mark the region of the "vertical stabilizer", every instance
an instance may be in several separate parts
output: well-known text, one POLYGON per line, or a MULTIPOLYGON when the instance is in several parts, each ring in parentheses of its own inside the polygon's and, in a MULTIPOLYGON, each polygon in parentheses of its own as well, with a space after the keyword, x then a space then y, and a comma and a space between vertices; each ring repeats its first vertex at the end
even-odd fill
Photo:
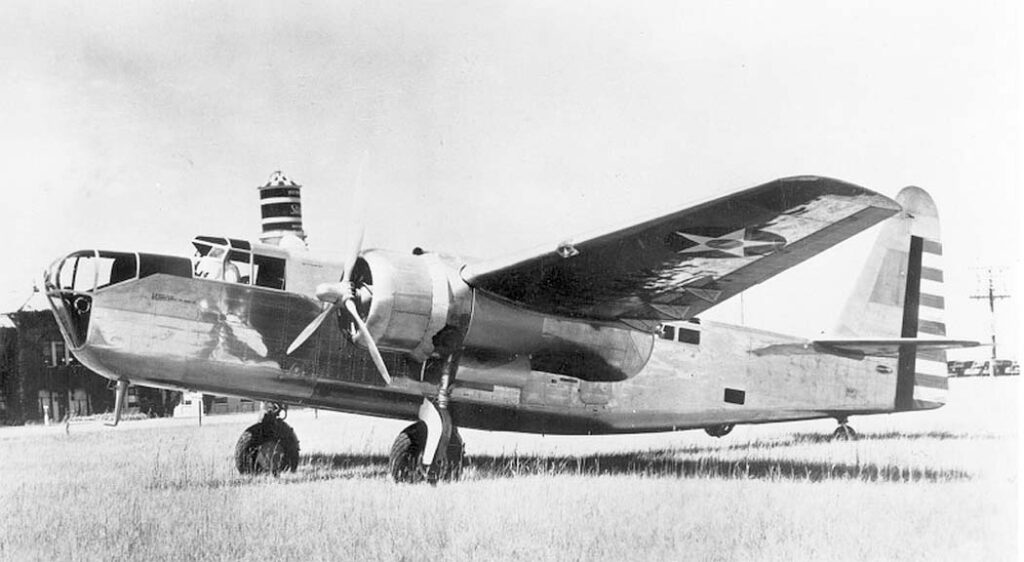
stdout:
MULTIPOLYGON (((836 334, 842 337, 861 338, 941 338, 946 336, 941 239, 937 207, 926 191, 917 187, 906 187, 895 197, 903 210, 885 223, 836 328, 836 334)), ((948 382, 945 350, 916 350, 911 346, 904 346, 899 352, 895 406, 899 410, 935 407, 944 403, 948 382)))

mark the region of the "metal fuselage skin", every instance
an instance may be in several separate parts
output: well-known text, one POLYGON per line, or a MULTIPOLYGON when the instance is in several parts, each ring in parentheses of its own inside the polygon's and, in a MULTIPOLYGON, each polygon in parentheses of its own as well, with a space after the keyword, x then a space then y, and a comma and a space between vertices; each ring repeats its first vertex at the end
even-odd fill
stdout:
MULTIPOLYGON (((553 434, 598 434, 666 431, 739 423, 760 423, 892 411, 896 380, 895 359, 817 354, 796 355, 765 352, 771 345, 801 343, 798 338, 713 322, 677 322, 680 338, 666 339, 655 334, 540 314, 464 286, 458 291, 463 319, 467 352, 462 354, 451 395, 452 417, 460 427, 553 434), (553 338, 563 342, 575 338, 568 358, 583 347, 628 371, 619 381, 600 376, 572 376, 537 369, 537 354, 529 349, 553 338)), ((193 390, 390 418, 415 419, 422 399, 437 395, 437 379, 429 357, 419 360, 408 353, 383 353, 394 383, 386 387, 365 350, 349 340, 339 322, 328 322, 291 356, 284 352, 293 339, 321 310, 321 304, 311 296, 316 282, 338 278, 342 265, 305 259, 302 269, 289 268, 288 291, 237 283, 160 274, 131 279, 91 292, 87 329, 76 339, 72 301, 48 281, 48 290, 57 320, 80 362, 104 376, 156 387, 193 390)), ((449 276, 458 272, 448 265, 449 276)))

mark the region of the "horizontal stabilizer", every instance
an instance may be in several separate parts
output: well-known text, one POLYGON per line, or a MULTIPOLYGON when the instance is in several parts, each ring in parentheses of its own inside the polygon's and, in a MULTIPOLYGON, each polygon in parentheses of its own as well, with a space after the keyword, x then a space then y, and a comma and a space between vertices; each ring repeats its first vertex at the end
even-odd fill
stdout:
POLYGON ((894 338, 884 339, 857 338, 853 339, 842 339, 816 340, 812 342, 815 346, 827 349, 834 349, 844 353, 861 353, 867 356, 884 357, 896 357, 901 347, 906 346, 912 347, 916 351, 957 349, 962 348, 976 347, 980 344, 975 341, 940 338, 894 338))
POLYGON ((799 343, 776 344, 753 350, 754 355, 801 355, 823 353, 845 356, 897 357, 901 348, 906 348, 916 351, 933 351, 974 347, 981 345, 976 341, 939 338, 851 338, 849 339, 833 339, 815 340, 799 343))

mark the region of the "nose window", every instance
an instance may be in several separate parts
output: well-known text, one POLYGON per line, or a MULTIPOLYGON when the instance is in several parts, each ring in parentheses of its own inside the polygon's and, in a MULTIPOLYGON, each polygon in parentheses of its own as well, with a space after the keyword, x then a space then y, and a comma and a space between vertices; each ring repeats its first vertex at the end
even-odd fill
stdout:
POLYGON ((60 288, 67 290, 71 290, 77 292, 85 292, 90 291, 94 288, 96 280, 96 275, 95 262, 91 254, 79 254, 70 256, 63 264, 60 271, 60 288))
POLYGON ((134 253, 112 252, 81 251, 68 256, 60 266, 59 277, 59 285, 62 290, 70 290, 76 292, 90 292, 98 288, 102 288, 135 278, 138 274, 137 259, 134 253))

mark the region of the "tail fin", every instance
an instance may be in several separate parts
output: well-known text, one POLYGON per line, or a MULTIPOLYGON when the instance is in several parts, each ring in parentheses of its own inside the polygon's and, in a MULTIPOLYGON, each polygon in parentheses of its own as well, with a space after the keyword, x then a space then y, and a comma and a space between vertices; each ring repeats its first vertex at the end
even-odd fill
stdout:
MULTIPOLYGON (((924 338, 946 336, 940 226, 936 205, 926 191, 917 187, 906 187, 895 197, 903 210, 885 223, 837 326, 836 335, 847 337, 924 338)), ((918 349, 912 346, 902 346, 898 355, 895 409, 900 410, 934 408, 944 403, 948 386, 946 352, 940 349, 918 349)))

